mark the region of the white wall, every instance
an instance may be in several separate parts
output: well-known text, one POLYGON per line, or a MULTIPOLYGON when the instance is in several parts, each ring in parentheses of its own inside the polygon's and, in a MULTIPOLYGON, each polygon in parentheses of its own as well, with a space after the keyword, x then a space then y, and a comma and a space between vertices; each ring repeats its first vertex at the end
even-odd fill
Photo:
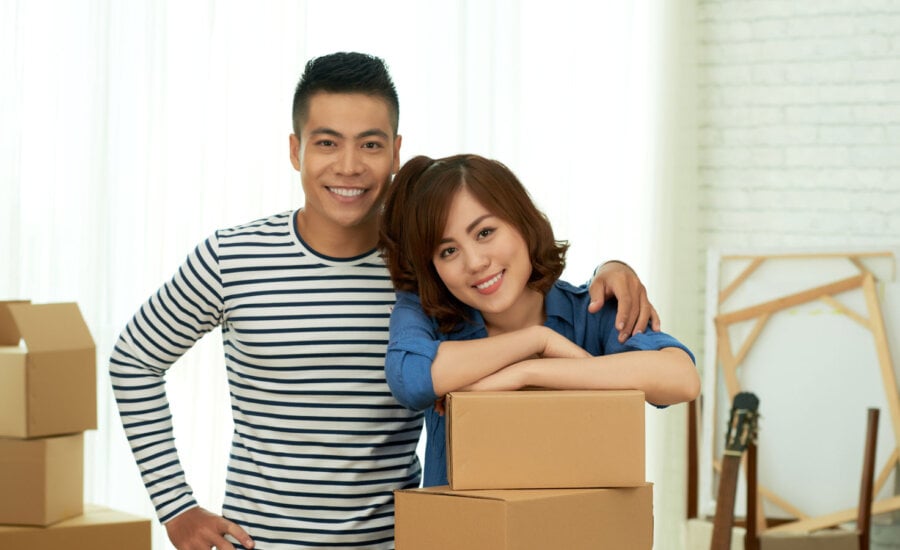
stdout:
MULTIPOLYGON (((686 188, 685 193, 696 193, 696 204, 687 206, 686 216, 696 216, 695 232, 680 230, 679 241, 695 245, 692 257, 684 259, 696 284, 687 304, 693 311, 684 314, 695 336, 687 337, 704 363, 703 337, 706 295, 706 250, 711 247, 727 250, 896 249, 900 241, 900 3, 895 0, 696 0, 696 188, 686 188)), ((657 540, 657 548, 679 548, 657 540)), ((900 345, 897 335, 889 335, 893 347, 900 345)))
MULTIPOLYGON (((697 7, 698 67, 698 182, 699 186, 697 270, 705 274, 705 248, 886 248, 900 244, 900 2, 893 0, 798 0, 784 1, 700 0, 697 7)), ((695 304, 701 311, 705 305, 703 285, 696 289, 695 304)))

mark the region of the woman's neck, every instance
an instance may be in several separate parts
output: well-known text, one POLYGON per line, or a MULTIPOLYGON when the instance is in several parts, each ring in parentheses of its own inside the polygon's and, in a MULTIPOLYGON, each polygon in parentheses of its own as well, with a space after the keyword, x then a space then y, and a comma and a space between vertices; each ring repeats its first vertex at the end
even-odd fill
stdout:
POLYGON ((543 325, 545 320, 544 303, 544 295, 538 291, 528 288, 514 305, 502 313, 482 313, 487 333, 491 336, 505 333, 537 325, 543 325))

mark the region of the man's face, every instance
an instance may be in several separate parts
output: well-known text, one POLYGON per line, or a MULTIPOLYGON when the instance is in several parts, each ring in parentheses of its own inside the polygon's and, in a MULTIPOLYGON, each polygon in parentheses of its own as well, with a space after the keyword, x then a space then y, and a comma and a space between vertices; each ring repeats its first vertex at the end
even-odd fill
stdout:
POLYGON ((301 136, 291 135, 290 151, 292 164, 300 172, 305 198, 306 227, 314 227, 316 231, 342 230, 361 227, 374 231, 378 211, 391 176, 398 168, 401 137, 394 135, 388 104, 382 99, 364 94, 319 92, 310 98, 307 118, 301 129, 301 136))

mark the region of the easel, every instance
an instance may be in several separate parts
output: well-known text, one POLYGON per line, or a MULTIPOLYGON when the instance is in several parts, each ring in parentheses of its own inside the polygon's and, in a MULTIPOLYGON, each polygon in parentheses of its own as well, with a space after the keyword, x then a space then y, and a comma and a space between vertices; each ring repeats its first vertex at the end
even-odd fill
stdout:
MULTIPOLYGON (((900 400, 888 346, 888 342, 877 294, 874 275, 863 263, 863 259, 880 257, 893 259, 893 254, 886 252, 871 253, 728 256, 722 258, 746 260, 750 263, 717 295, 720 305, 744 283, 767 261, 777 259, 847 259, 858 269, 857 275, 718 315, 714 319, 716 338, 716 354, 727 393, 731 398, 742 390, 737 371, 770 318, 781 311, 814 301, 819 300, 871 332, 874 340, 885 397, 895 442, 893 451, 876 478, 874 493, 878 493, 886 483, 890 474, 900 462, 900 400), (855 289, 862 290, 868 314, 867 318, 848 308, 834 298, 835 295, 855 289), (747 321, 754 322, 752 329, 735 354, 728 329, 732 324, 747 321)), ((757 483, 754 487, 762 497, 798 519, 772 528, 771 531, 802 532, 830 527, 853 520, 857 510, 853 508, 812 518, 769 488, 757 483)), ((691 402, 688 411, 688 517, 693 518, 698 516, 698 494, 697 419, 699 412, 697 402, 691 402)), ((762 511, 762 500, 754 497, 755 510, 746 512, 748 517, 755 517, 753 529, 759 532, 767 530, 766 518, 762 511)), ((882 513, 900 509, 900 495, 874 502, 874 513, 882 513)))

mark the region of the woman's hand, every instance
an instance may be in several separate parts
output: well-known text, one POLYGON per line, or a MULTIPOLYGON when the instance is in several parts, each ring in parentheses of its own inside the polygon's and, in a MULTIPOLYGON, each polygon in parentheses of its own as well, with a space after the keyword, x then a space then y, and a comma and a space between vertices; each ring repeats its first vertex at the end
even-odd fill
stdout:
POLYGON ((553 330, 542 326, 543 349, 538 355, 544 358, 586 358, 591 356, 588 352, 565 337, 553 330))

